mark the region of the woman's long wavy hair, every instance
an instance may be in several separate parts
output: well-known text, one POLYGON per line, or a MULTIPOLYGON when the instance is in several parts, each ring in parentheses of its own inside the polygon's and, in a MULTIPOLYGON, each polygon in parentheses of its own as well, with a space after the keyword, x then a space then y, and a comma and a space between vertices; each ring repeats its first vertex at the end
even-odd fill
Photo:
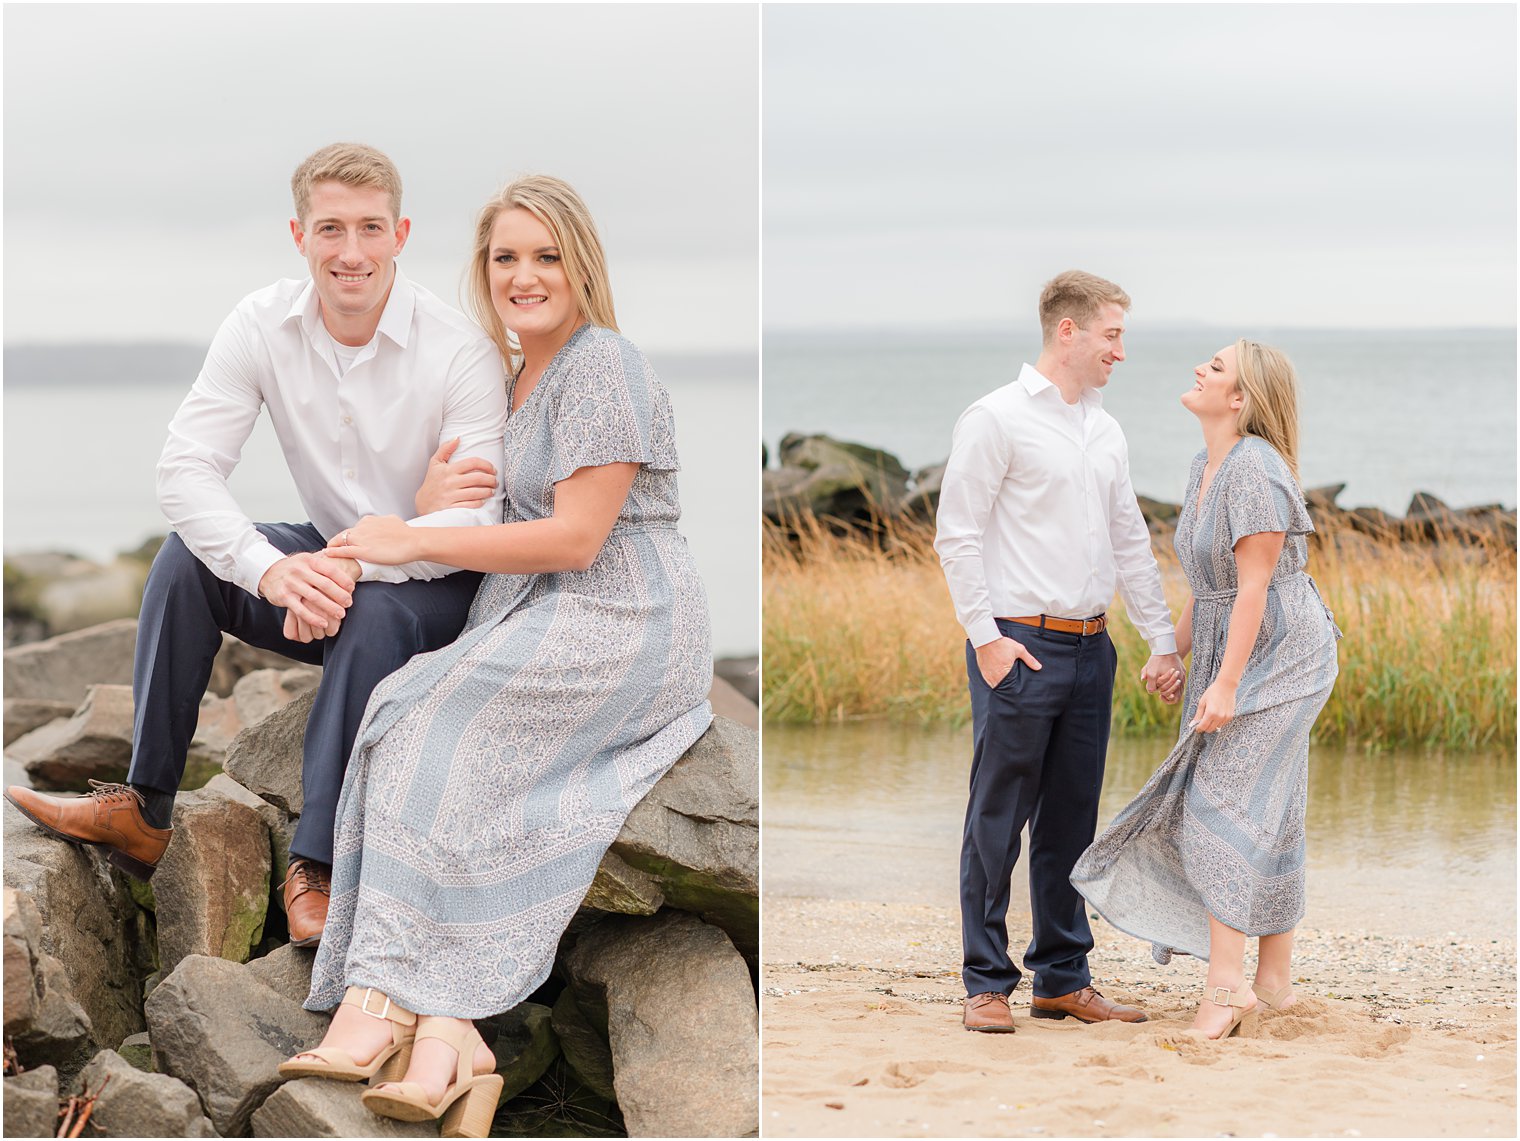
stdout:
POLYGON ((1237 386, 1243 397, 1236 428, 1241 434, 1259 437, 1269 443, 1286 461, 1296 481, 1301 482, 1299 473, 1298 388, 1295 370, 1286 355, 1279 350, 1250 340, 1240 339, 1236 343, 1237 386))
POLYGON ((516 376, 522 365, 521 349, 505 327, 491 300, 489 255, 492 233, 497 216, 504 210, 524 208, 548 228, 560 252, 565 273, 577 295, 581 316, 591 324, 618 331, 604 250, 591 215, 579 195, 564 181, 548 175, 528 175, 512 181, 482 207, 477 217, 471 263, 468 273, 470 307, 476 319, 497 347, 510 374, 516 376))

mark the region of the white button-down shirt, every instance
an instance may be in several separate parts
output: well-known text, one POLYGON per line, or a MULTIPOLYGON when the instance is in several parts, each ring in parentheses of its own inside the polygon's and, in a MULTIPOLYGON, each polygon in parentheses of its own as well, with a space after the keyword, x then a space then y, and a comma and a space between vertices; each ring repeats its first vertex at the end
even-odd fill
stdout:
POLYGON ((958 618, 974 647, 1002 636, 993 618, 1041 615, 1071 618, 1093 617, 1106 611, 1118 586, 1129 615, 1156 655, 1176 652, 1175 632, 1144 522, 1130 480, 1126 441, 1116 420, 1102 409, 1099 392, 1087 389, 1076 405, 1067 405, 1058 388, 1027 363, 1016 380, 978 400, 961 415, 954 428, 952 450, 943 475, 935 543, 958 618))
MULTIPOLYGON (((495 347, 474 322, 406 279, 398 268, 375 336, 343 370, 320 314, 319 299, 310 278, 285 280, 247 296, 219 328, 199 375, 172 421, 156 474, 160 507, 180 538, 214 573, 256 595, 263 574, 284 555, 257 532, 226 486, 262 407, 267 409, 303 506, 316 529, 328 539, 366 514, 396 514, 416 525, 459 526, 498 523, 502 517, 501 484, 483 507, 450 509, 415 518, 414 498, 439 443, 461 436, 454 458, 483 456, 500 472, 507 405, 504 368, 495 347)), ((363 580, 391 581, 441 577, 456 568, 421 562, 392 567, 363 564, 363 580)))

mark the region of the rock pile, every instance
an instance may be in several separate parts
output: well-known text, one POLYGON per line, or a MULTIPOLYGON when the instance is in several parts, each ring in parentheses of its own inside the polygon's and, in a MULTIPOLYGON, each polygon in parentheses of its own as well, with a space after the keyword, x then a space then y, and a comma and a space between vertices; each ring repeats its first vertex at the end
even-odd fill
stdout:
MULTIPOLYGON (((818 519, 838 532, 878 530, 883 524, 933 525, 945 464, 931 465, 910 474, 895 456, 880 449, 818 435, 787 434, 778 447, 779 468, 763 470, 762 499, 765 518, 787 533, 805 519, 818 519)), ((1341 508, 1335 503, 1345 484, 1306 489, 1306 501, 1318 532, 1332 540, 1355 534, 1381 540, 1516 548, 1516 511, 1496 504, 1454 509, 1426 491, 1415 493, 1403 518, 1373 507, 1341 508)), ((1178 505, 1139 496, 1140 506, 1153 534, 1169 540, 1180 510, 1178 505)))
MULTIPOLYGON (((437 1136, 437 1123, 408 1124, 377 1118, 360 1104, 360 1086, 309 1079, 284 1081, 277 1064, 319 1040, 329 1019, 303 1010, 314 952, 289 946, 277 897, 302 804, 299 779, 302 732, 319 672, 227 639, 202 706, 191 769, 174 808, 174 839, 149 886, 128 880, 95 849, 75 847, 43 834, 7 803, 4 807, 4 1028, 23 1073, 4 1078, 5 1136, 52 1136, 63 1097, 96 1094, 89 1133, 117 1136, 437 1136)), ((758 743, 754 730, 722 715, 630 816, 563 940, 552 978, 526 1003, 480 1024, 506 1082, 495 1132, 514 1135, 752 1135, 757 1131, 758 743)), ((7 770, 40 787, 68 790, 124 777, 131 730, 130 666, 135 623, 125 619, 5 652, 7 770)), ((753 724, 754 705, 720 680, 713 702, 753 724)))

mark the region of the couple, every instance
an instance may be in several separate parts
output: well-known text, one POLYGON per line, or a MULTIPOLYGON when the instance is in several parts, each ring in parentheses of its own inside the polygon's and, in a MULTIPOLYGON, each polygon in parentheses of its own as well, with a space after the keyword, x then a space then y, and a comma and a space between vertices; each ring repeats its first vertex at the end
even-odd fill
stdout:
POLYGON ((292 942, 318 947, 307 1008, 337 1011, 322 1046, 286 1062, 283 1073, 375 1082, 364 1104, 402 1121, 444 1117, 444 1136, 486 1136, 501 1087, 493 1056, 470 1021, 512 1008, 547 979, 559 939, 629 811, 710 724, 711 661, 705 592, 679 532, 673 421, 668 395, 638 350, 618 333, 602 246, 586 206, 565 182, 538 175, 515 180, 479 211, 468 277, 476 324, 406 279, 395 262, 410 232, 395 165, 371 147, 338 143, 313 153, 294 173, 292 234, 311 274, 250 294, 220 327, 192 390, 174 417, 159 467, 159 500, 174 529, 151 568, 136 639, 134 754, 127 781, 74 800, 11 788, 6 797, 52 835, 104 847, 115 865, 146 880, 171 840, 171 808, 222 631, 324 669, 303 742, 303 805, 284 894, 292 942), (254 525, 239 509, 226 484, 261 408, 267 408, 311 523, 254 525))
POLYGON ((1335 680, 1337 629, 1304 568, 1311 522, 1297 480, 1297 398, 1294 371, 1280 351, 1242 339, 1201 364, 1181 402, 1200 422, 1206 447, 1195 456, 1174 542, 1191 591, 1175 630, 1130 479, 1125 438, 1099 398, 1123 349, 1127 293, 1102 277, 1071 270, 1048 282, 1039 301, 1042 355, 1013 382, 977 401, 959 418, 942 486, 935 544, 967 642, 974 748, 961 865, 966 1030, 1013 1033, 1008 997, 1022 976, 1008 954, 1006 916, 1021 830, 1029 825, 1033 937, 1023 961, 1034 974, 1032 1017, 1143 1023, 1144 1011, 1108 1000, 1093 988, 1086 957, 1094 946, 1083 899, 1120 930, 1151 941, 1159 962, 1182 952, 1208 961, 1206 986, 1192 1028, 1213 1039, 1233 1034, 1258 1008, 1291 1006, 1291 935, 1304 910, 1304 822, 1309 734, 1335 680), (1105 629, 1116 582, 1128 614, 1152 650, 1140 678, 1169 705, 1182 699, 1184 728, 1173 750, 1137 797, 1094 842, 1117 656, 1105 629), (1254 981, 1245 985, 1246 937, 1261 938, 1254 981), (1191 678, 1181 662, 1192 651, 1191 678))

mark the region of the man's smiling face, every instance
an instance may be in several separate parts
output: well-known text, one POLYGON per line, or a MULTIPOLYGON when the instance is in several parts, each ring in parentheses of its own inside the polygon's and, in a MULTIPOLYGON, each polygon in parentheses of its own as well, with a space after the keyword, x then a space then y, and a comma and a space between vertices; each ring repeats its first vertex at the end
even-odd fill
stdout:
POLYGON ((389 193, 378 188, 349 186, 335 181, 322 181, 311 188, 307 219, 293 220, 291 226, 298 250, 305 256, 326 317, 331 325, 372 314, 384 304, 392 281, 394 259, 404 246, 409 230, 409 219, 393 218, 389 193))

